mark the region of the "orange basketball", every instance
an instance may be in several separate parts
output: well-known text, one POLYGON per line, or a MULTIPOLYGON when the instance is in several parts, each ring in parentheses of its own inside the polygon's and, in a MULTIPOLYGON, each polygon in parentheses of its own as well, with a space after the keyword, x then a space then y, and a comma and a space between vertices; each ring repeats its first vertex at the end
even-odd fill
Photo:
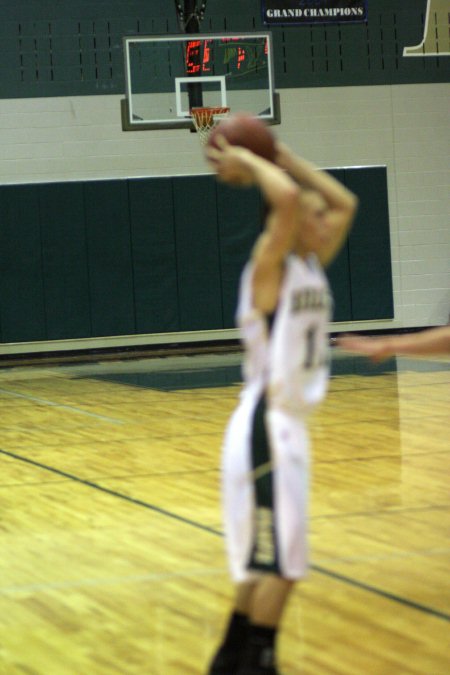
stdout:
POLYGON ((216 141, 218 134, 223 135, 230 144, 244 147, 256 154, 270 161, 274 161, 276 153, 275 144, 275 137, 268 127, 262 120, 247 113, 236 113, 223 120, 212 130, 208 140, 208 144, 217 147, 216 141))

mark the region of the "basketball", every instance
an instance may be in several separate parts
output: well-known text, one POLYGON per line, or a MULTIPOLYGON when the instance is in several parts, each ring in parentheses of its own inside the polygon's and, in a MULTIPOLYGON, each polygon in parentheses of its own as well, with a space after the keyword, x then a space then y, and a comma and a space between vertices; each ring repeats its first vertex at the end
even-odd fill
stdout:
POLYGON ((265 159, 273 162, 276 154, 275 143, 275 137, 266 124, 258 118, 246 113, 237 113, 221 121, 212 131, 209 137, 208 144, 216 147, 216 140, 218 135, 223 135, 230 144, 244 147, 265 159))

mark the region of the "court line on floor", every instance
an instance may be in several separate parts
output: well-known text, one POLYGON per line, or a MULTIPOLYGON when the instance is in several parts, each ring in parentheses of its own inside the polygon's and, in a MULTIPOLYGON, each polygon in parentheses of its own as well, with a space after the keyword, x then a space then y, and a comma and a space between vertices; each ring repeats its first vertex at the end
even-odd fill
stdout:
POLYGON ((450 615, 440 611, 402 597, 379 588, 356 580, 324 568, 318 565, 311 565, 312 569, 327 576, 350 585, 375 594, 403 605, 447 621, 450 621, 450 615))
POLYGON ((22 394, 16 391, 0 388, 0 392, 17 398, 21 398, 52 407, 60 408, 97 419, 115 424, 124 424, 125 421, 98 414, 89 412, 79 408, 32 396, 33 395, 22 394))
POLYGON ((417 550, 411 553, 397 553, 376 555, 346 556, 322 556, 316 560, 318 564, 325 563, 334 563, 362 562, 385 561, 408 559, 438 556, 446 555, 450 555, 450 548, 446 547, 447 548, 442 548, 421 550, 417 550))
MULTIPOLYGON (((111 496, 119 498, 135 505, 140 506, 183 523, 223 538, 223 533, 219 530, 202 524, 146 502, 118 492, 52 467, 0 448, 0 453, 36 467, 62 476, 70 480, 100 491, 111 496)), ((386 591, 377 587, 361 582, 318 565, 312 563, 311 569, 323 575, 376 595, 421 612, 450 622, 450 615, 386 591)))
POLYGON ((338 513, 334 513, 312 516, 311 517, 311 521, 330 520, 336 519, 357 518, 361 517, 403 515, 416 512, 421 513, 431 511, 435 511, 448 510, 450 507, 450 503, 443 504, 436 504, 431 506, 411 507, 401 507, 381 508, 378 510, 338 513))
POLYGON ((220 531, 214 529, 187 518, 178 515, 164 509, 105 487, 93 482, 36 461, 6 450, 0 448, 0 454, 13 458, 41 469, 51 472, 68 479, 107 494, 121 499, 128 502, 148 509, 166 516, 170 518, 184 523, 205 531, 221 536, 220 531))

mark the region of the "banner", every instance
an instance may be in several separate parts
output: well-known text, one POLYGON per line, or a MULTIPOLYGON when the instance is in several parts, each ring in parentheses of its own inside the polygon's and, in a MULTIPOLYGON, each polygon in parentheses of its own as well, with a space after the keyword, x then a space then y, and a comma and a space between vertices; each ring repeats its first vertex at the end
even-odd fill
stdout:
POLYGON ((367 0, 262 0, 263 20, 265 24, 301 24, 359 22, 367 21, 367 0))

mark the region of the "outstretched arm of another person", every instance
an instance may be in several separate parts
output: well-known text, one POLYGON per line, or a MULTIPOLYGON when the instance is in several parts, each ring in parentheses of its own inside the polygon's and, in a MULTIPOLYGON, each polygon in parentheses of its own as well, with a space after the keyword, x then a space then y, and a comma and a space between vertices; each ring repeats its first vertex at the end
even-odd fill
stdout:
POLYGON ((341 248, 347 236, 357 210, 358 200, 356 196, 341 183, 327 172, 319 169, 311 162, 297 155, 284 144, 277 143, 277 164, 284 169, 304 188, 315 191, 322 195, 328 206, 327 228, 323 235, 323 243, 318 256, 322 264, 326 266, 332 261, 341 248))
POLYGON ((366 337, 354 335, 338 336, 337 343, 344 350, 365 355, 375 361, 381 361, 396 354, 403 355, 429 355, 450 354, 450 325, 426 330, 418 333, 384 337, 366 337))

